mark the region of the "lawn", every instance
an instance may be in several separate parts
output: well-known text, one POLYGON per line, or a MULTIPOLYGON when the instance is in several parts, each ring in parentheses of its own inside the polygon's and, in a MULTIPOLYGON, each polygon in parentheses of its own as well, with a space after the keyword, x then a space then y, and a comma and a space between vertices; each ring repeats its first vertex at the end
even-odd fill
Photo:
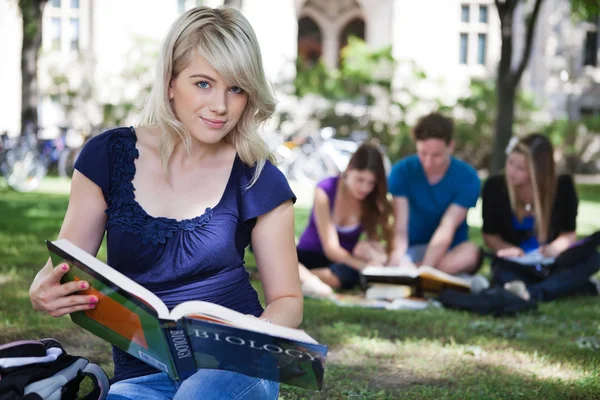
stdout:
MULTIPOLYGON (((282 386, 281 395, 282 399, 520 399, 600 399, 600 303, 597 298, 575 298, 542 305, 537 312, 512 318, 480 317, 461 312, 438 309, 419 311, 392 311, 337 307, 329 302, 306 299, 303 328, 320 341, 330 346, 324 388, 320 393, 282 386)), ((28 298, 29 284, 47 257, 43 240, 56 237, 67 205, 64 182, 51 182, 44 185, 44 193, 19 194, 0 188, 0 344, 16 339, 53 337, 64 343, 68 352, 88 357, 112 374, 109 346, 71 323, 68 317, 55 319, 32 310, 28 298)), ((600 228, 600 186, 580 186, 581 204, 579 219, 579 234, 586 234, 600 228)), ((478 209, 469 214, 473 237, 481 243, 478 209)), ((298 208, 296 228, 299 234, 308 216, 307 208, 298 208)), ((248 267, 253 268, 253 259, 248 256, 248 267)), ((106 257, 103 248, 99 257, 106 257)))

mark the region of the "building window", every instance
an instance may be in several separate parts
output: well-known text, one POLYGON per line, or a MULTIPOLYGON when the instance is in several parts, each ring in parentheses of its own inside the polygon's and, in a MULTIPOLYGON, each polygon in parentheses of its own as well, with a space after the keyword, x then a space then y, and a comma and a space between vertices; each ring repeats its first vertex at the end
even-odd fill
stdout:
POLYGON ((79 7, 79 0, 71 0, 71 8, 74 9, 78 9, 79 7))
POLYGON ((482 33, 478 34, 478 58, 477 60, 478 64, 485 65, 486 53, 486 47, 487 35, 485 34, 480 34, 482 33))
POLYGON ((59 8, 61 7, 61 0, 52 0, 51 3, 52 7, 59 8))
POLYGON ((298 58, 308 67, 314 67, 318 62, 322 54, 322 37, 320 29, 310 17, 302 17, 298 22, 298 58))
POLYGON ((469 22, 469 6, 468 4, 465 4, 461 5, 461 22, 469 22))
POLYGON ((349 37, 354 37, 364 41, 365 39, 365 22, 361 19, 358 18, 351 21, 345 26, 340 35, 339 40, 338 58, 338 62, 341 66, 342 60, 342 50, 348 45, 349 37))
POLYGON ((598 32, 595 30, 586 32, 584 48, 584 66, 592 66, 597 67, 598 37, 598 32))
POLYGON ((479 22, 482 23, 488 23, 488 6, 486 5, 480 5, 479 8, 479 22))
POLYGON ((580 116, 584 118, 586 118, 593 117, 598 115, 598 110, 593 109, 595 108, 585 107, 581 107, 580 110, 580 116))
POLYGON ((71 33, 70 40, 70 49, 73 50, 78 50, 79 48, 79 42, 80 30, 79 19, 77 18, 71 18, 70 21, 70 31, 71 29, 70 35, 71 33))
POLYGON ((459 59, 460 64, 467 64, 468 52, 468 34, 464 33, 461 33, 460 36, 460 61, 459 59))
POLYGON ((57 50, 61 49, 61 19, 57 17, 55 17, 51 19, 52 35, 51 33, 52 41, 52 49, 57 50))

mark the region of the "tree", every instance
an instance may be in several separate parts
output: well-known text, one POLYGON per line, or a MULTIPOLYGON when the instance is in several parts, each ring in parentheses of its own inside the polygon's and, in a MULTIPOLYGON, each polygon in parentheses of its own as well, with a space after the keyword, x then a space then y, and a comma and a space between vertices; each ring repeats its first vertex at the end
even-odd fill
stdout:
POLYGON ((539 13, 543 0, 535 0, 531 14, 527 17, 525 41, 521 58, 515 69, 513 69, 513 27, 515 11, 521 0, 495 0, 501 27, 501 53, 496 82, 496 93, 498 109, 495 126, 495 135, 490 170, 491 174, 496 174, 503 168, 506 156, 504 150, 508 144, 512 133, 515 111, 515 101, 518 85, 529 60, 531 52, 535 29, 539 13))
MULTIPOLYGON (((503 168, 506 156, 504 150, 511 138, 515 112, 515 98, 519 82, 528 63, 532 48, 535 29, 541 6, 544 0, 535 0, 530 14, 525 19, 526 31, 522 53, 518 64, 513 69, 513 26, 516 8, 520 4, 527 5, 525 0, 495 0, 501 25, 501 53, 496 82, 496 93, 498 108, 495 126, 495 135, 490 169, 490 173, 497 173, 503 168)), ((571 0, 571 10, 573 18, 586 21, 592 17, 598 17, 600 9, 600 0, 571 0)))
POLYGON ((238 9, 236 10, 241 10, 242 6, 242 0, 224 0, 224 5, 230 7, 238 9))
POLYGON ((21 91, 21 133, 25 130, 27 123, 33 123, 36 127, 38 124, 38 114, 37 110, 39 99, 39 89, 38 85, 37 72, 39 53, 42 42, 42 19, 43 13, 47 0, 17 0, 22 17, 22 29, 23 35, 21 57, 21 74, 22 78, 21 91))

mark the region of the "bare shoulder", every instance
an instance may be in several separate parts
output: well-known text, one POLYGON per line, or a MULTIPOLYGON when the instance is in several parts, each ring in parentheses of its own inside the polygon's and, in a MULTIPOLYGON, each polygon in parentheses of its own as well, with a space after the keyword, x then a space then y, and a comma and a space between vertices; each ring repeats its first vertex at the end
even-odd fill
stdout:
POLYGON ((149 128, 151 127, 135 127, 136 137, 136 146, 140 149, 146 150, 157 154, 160 142, 160 135, 157 129, 149 128))

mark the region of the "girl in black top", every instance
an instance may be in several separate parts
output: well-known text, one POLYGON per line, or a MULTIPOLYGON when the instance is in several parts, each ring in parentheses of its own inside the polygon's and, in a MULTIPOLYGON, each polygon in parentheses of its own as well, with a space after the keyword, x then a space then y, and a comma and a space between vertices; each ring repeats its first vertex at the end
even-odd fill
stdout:
POLYGON ((595 253, 579 264, 555 273, 544 279, 538 278, 527 272, 512 268, 504 268, 501 258, 522 256, 526 253, 537 250, 544 256, 555 257, 572 245, 576 240, 576 220, 578 204, 578 198, 572 178, 566 175, 557 176, 553 153, 553 147, 547 138, 539 134, 532 134, 509 145, 504 175, 491 177, 485 182, 482 195, 483 213, 483 238, 486 245, 499 257, 492 265, 494 282, 517 294, 526 300, 547 301, 563 296, 580 293, 597 294, 596 286, 590 281, 590 276, 600 269, 600 255, 595 253))

